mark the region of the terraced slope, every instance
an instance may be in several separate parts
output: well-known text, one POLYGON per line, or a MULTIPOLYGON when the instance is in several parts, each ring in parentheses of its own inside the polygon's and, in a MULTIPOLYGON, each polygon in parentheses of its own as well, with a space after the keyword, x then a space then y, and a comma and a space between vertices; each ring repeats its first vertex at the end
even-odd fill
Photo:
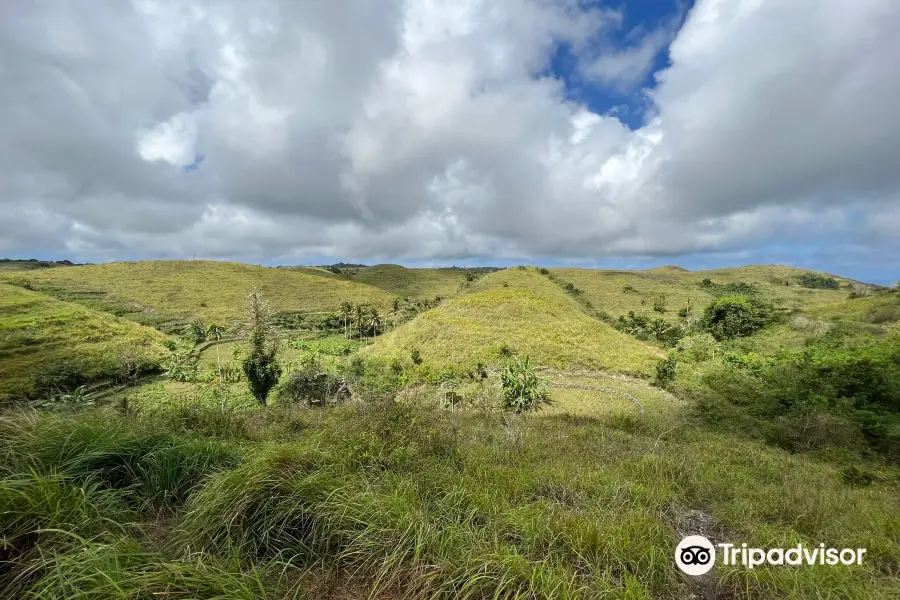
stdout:
POLYGON ((374 356, 395 357, 409 362, 411 349, 418 349, 425 362, 438 368, 457 365, 466 366, 498 359, 502 346, 507 345, 519 355, 530 355, 538 364, 563 368, 582 367, 646 375, 650 373, 661 352, 614 329, 587 315, 573 299, 547 278, 532 270, 509 269, 487 275, 473 285, 471 291, 421 315, 380 339, 366 352, 374 356))
POLYGON ((438 296, 445 297, 453 297, 465 290, 466 278, 466 273, 460 270, 448 269, 407 268, 400 265, 390 264, 382 264, 369 267, 348 270, 352 281, 363 283, 377 287, 397 296, 421 299, 430 299, 438 296))
POLYGON ((25 394, 30 391, 32 378, 37 369, 65 359, 82 365, 87 376, 96 377, 115 364, 121 352, 129 352, 132 356, 149 361, 158 360, 165 353, 160 343, 166 338, 158 331, 104 313, 96 312, 74 303, 60 301, 39 293, 0 283, 0 400, 25 394))
POLYGON ((791 309, 806 309, 813 306, 838 302, 846 299, 851 281, 838 278, 844 288, 837 290, 810 289, 800 286, 798 276, 809 271, 774 265, 764 265, 691 272, 679 267, 669 266, 644 271, 598 270, 559 268, 550 270, 560 281, 572 283, 596 309, 605 311, 614 317, 633 311, 672 320, 677 318, 678 310, 689 304, 696 313, 709 304, 725 285, 743 283, 752 284, 761 298, 780 307, 791 309), (661 296, 665 296, 665 313, 653 311, 654 302, 661 296), (705 287, 700 283, 707 278, 713 283, 713 287, 705 287))
POLYGON ((247 295, 253 286, 260 289, 275 311, 311 312, 337 309, 342 301, 367 302, 386 307, 394 296, 379 288, 346 280, 326 272, 313 269, 289 270, 226 262, 204 261, 146 261, 110 263, 0 275, 0 283, 4 280, 30 284, 35 289, 65 300, 73 300, 90 307, 141 320, 140 313, 164 319, 183 319, 197 316, 226 323, 242 316, 247 295))

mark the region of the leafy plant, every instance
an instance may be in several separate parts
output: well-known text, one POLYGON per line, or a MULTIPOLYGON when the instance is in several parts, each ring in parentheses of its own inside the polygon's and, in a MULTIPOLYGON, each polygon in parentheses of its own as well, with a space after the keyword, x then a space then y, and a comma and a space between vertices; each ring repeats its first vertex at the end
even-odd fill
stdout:
POLYGON ((705 309, 702 326, 718 340, 729 339, 749 335, 761 328, 767 323, 770 317, 769 307, 756 300, 742 296, 726 296, 718 299, 705 309))
POLYGON ((543 405, 550 402, 545 380, 538 376, 527 355, 524 360, 516 359, 507 363, 500 373, 500 383, 503 395, 504 406, 518 414, 537 410, 543 405))
POLYGON ((655 381, 657 385, 664 388, 671 384, 675 380, 677 362, 674 356, 669 356, 668 358, 662 359, 657 363, 656 368, 655 381))
POLYGON ((165 345, 170 353, 163 362, 163 367, 165 370, 165 376, 172 380, 186 382, 195 380, 197 376, 199 368, 199 357, 192 343, 185 340, 173 341, 169 339, 165 345))
POLYGON ((204 342, 207 338, 207 326, 205 322, 202 318, 197 318, 191 322, 189 328, 194 340, 197 344, 204 342))
POLYGON ((249 351, 242 365, 251 393, 261 405, 265 406, 268 395, 272 388, 277 384, 282 372, 281 366, 277 363, 276 358, 279 348, 279 339, 273 326, 271 312, 266 302, 257 290, 253 290, 248 299, 248 313, 244 327, 249 339, 249 351))

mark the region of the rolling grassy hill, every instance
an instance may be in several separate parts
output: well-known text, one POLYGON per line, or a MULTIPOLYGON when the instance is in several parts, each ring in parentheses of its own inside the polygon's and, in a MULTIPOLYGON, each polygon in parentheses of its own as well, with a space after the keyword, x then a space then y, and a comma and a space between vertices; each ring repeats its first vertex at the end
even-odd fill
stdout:
POLYGON ((57 300, 39 293, 13 286, 0 284, 0 398, 20 396, 31 390, 32 377, 37 370, 60 360, 71 360, 82 366, 87 376, 93 378, 103 374, 103 370, 114 365, 119 353, 127 350, 146 360, 156 361, 165 353, 160 344, 166 337, 155 330, 71 303, 57 300))
POLYGON ((615 317, 634 311, 673 320, 677 319, 678 310, 690 304, 694 312, 700 311, 719 294, 728 293, 729 285, 744 283, 753 285, 761 299, 772 303, 777 307, 788 309, 807 309, 813 306, 838 302, 847 298, 850 280, 839 280, 845 288, 836 290, 803 288, 797 278, 808 271, 781 266, 753 266, 693 272, 678 267, 668 266, 643 271, 599 270, 568 268, 557 268, 549 270, 559 281, 572 283, 595 308, 606 312, 615 317), (654 301, 665 296, 665 313, 653 311, 654 301), (712 280, 712 286, 701 285, 704 279, 712 280))
POLYGON ((377 287, 397 296, 414 298, 418 299, 455 296, 465 289, 466 277, 465 271, 454 269, 408 268, 393 264, 382 264, 369 267, 346 270, 347 276, 353 281, 377 287))
POLYGON ((509 269, 484 276, 467 293, 421 315, 380 339, 368 352, 372 355, 408 359, 411 348, 418 348, 424 361, 437 367, 456 365, 473 365, 479 361, 485 362, 497 359, 504 344, 521 356, 528 355, 539 364, 564 368, 580 366, 643 374, 649 374, 655 360, 662 355, 660 351, 623 334, 587 315, 576 302, 553 283, 533 270, 509 269))
POLYGON ((367 302, 386 307, 394 296, 379 288, 346 280, 320 269, 277 269, 236 263, 208 261, 144 261, 114 263, 13 273, 0 276, 0 281, 29 285, 38 291, 149 324, 167 320, 181 320, 200 317, 226 324, 242 316, 248 292, 254 287, 259 289, 275 311, 308 312, 336 310, 342 301, 367 302))

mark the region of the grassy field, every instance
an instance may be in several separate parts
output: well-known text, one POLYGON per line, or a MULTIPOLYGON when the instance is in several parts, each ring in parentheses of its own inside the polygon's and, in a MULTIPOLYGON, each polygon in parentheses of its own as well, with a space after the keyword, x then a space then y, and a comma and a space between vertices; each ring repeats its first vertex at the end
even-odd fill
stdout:
POLYGON ((840 468, 671 421, 663 428, 637 415, 551 414, 520 418, 448 412, 400 404, 391 406, 345 406, 328 412, 282 409, 244 413, 212 437, 197 431, 197 417, 178 412, 130 420, 112 413, 74 417, 11 415, 2 422, 4 531, 17 562, 0 579, 8 594, 20 591, 14 578, 28 564, 39 597, 137 598, 173 595, 200 598, 493 598, 518 599, 831 598, 877 600, 895 597, 900 550, 900 488, 896 479, 863 488, 843 484, 840 468), (676 540, 698 526, 714 539, 760 546, 829 545, 867 548, 870 560, 857 568, 718 568, 715 579, 696 580, 679 574, 671 558, 676 540), (37 530, 73 529, 84 541, 47 531, 27 538, 15 533, 37 530), (140 523, 139 528, 117 528, 116 523, 140 523))
POLYGON ((336 310, 343 301, 369 302, 386 308, 394 297, 380 288, 345 280, 319 269, 279 269, 225 262, 201 261, 146 261, 131 263, 113 263, 0 275, 16 282, 25 283, 59 297, 68 298, 133 319, 148 321, 200 317, 227 325, 241 317, 245 308, 247 295, 254 286, 261 291, 275 311, 311 312, 336 310))
POLYGON ((60 301, 36 292, 13 286, 0 284, 0 397, 22 395, 30 390, 33 376, 41 368, 61 360, 75 361, 83 366, 87 377, 97 377, 116 363, 118 354, 127 351, 149 361, 158 360, 165 351, 160 346, 165 337, 157 331, 102 313, 95 312, 76 304, 60 301))
POLYGON ((465 290, 466 278, 466 273, 460 270, 448 269, 408 268, 399 265, 389 264, 383 264, 362 268, 348 269, 349 279, 353 281, 377 287, 397 296, 421 299, 431 299, 438 296, 447 298, 455 296, 465 290))
POLYGON ((900 589, 900 293, 883 291, 851 300, 848 280, 836 291, 797 286, 800 270, 768 266, 691 273, 673 266, 637 272, 520 268, 478 274, 376 265, 349 277, 317 268, 267 268, 229 263, 182 261, 108 264, 0 274, 0 396, 27 392, 32 374, 62 359, 79 361, 91 377, 103 378, 132 349, 161 356, 164 339, 198 366, 180 380, 159 372, 106 392, 93 406, 51 401, 37 409, 6 404, 0 414, 0 597, 41 599, 366 600, 777 600, 896 600, 900 589), (211 347, 187 335, 168 335, 113 315, 227 321, 240 317, 249 288, 257 286, 276 311, 335 310, 343 300, 388 306, 398 295, 444 302, 416 304, 415 316, 386 334, 349 340, 344 327, 270 330, 283 343, 275 359, 282 371, 264 406, 252 395, 241 365, 249 344, 230 339, 211 347), (690 534, 763 548, 832 546, 868 549, 863 565, 748 568, 718 564, 706 577, 692 578, 678 570, 672 557, 679 539, 690 534), (718 296, 737 290, 779 307, 758 331, 717 340, 705 324, 679 325, 679 340, 645 342, 606 324, 599 310, 615 317, 632 310, 678 322, 677 311, 689 302, 697 315, 718 296), (527 380, 540 393, 536 411, 516 411, 515 384, 527 380), (534 370, 508 371, 527 354, 534 370), (652 310, 665 293, 665 313, 652 310))
POLYGON ((577 303, 551 282, 533 270, 509 269, 483 276, 467 293, 423 314, 379 339, 367 352, 371 355, 409 360, 411 348, 419 349, 424 362, 438 368, 455 365, 474 365, 477 361, 492 362, 499 358, 503 346, 520 356, 529 355, 537 364, 565 368, 579 366, 647 375, 662 352, 627 336, 585 314, 577 303))

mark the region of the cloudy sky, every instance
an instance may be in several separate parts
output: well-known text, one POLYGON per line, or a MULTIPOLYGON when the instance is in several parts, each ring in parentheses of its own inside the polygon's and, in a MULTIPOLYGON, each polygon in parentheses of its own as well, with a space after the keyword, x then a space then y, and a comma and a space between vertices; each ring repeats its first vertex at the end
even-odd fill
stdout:
POLYGON ((753 263, 788 263, 890 284, 900 276, 900 1, 880 0, 319 0, 31 0, 0 3, 0 256, 97 261, 148 258, 222 258, 274 265, 350 261, 419 264, 560 264, 638 267, 675 263, 694 268, 753 263))

